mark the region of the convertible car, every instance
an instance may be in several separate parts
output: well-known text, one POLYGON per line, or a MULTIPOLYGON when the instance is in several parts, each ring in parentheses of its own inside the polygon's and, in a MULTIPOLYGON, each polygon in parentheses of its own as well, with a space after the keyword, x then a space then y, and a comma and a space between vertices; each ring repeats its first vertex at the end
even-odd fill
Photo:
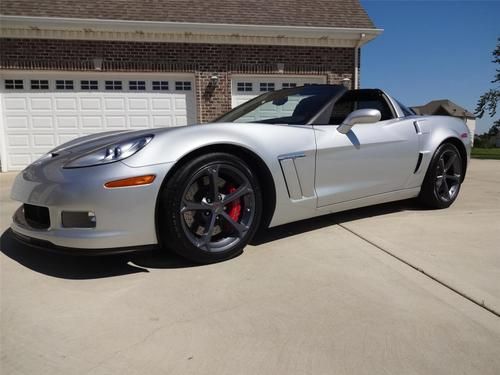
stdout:
POLYGON ((259 229, 358 207, 417 197, 426 207, 445 208, 454 203, 464 179, 470 154, 470 135, 463 121, 452 117, 419 116, 381 90, 375 89, 350 90, 338 85, 311 85, 266 93, 230 111, 211 124, 182 127, 101 133, 77 139, 56 148, 29 166, 18 175, 12 188, 12 198, 23 203, 13 217, 11 229, 20 239, 53 249, 90 254, 133 251, 153 246, 167 248, 195 262, 206 263, 224 260, 239 254, 259 229))

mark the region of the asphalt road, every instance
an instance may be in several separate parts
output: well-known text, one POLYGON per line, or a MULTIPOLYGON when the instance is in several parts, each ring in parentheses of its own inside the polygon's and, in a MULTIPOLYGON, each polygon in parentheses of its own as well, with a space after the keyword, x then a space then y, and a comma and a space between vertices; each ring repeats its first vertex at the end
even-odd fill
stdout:
POLYGON ((424 210, 408 201, 367 208, 293 224, 267 231, 237 259, 213 265, 195 267, 170 254, 150 253, 126 257, 78 258, 51 254, 16 243, 5 231, 17 204, 7 199, 13 174, 0 174, 1 236, 0 248, 1 374, 10 374, 371 374, 500 374, 500 161, 473 160, 459 199, 450 209, 438 211, 424 210))

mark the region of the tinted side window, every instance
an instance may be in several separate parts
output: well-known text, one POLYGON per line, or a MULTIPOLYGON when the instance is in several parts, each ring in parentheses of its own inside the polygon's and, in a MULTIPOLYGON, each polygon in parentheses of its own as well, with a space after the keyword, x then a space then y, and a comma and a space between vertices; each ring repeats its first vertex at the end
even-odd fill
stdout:
POLYGON ((388 104, 382 96, 376 95, 365 95, 347 94, 338 100, 333 109, 331 117, 330 124, 335 125, 340 125, 351 112, 358 109, 378 109, 381 113, 381 121, 392 119, 393 115, 388 104))
POLYGON ((354 100, 345 98, 341 98, 340 100, 336 102, 332 111, 331 119, 330 120, 330 124, 335 125, 340 125, 344 121, 348 114, 354 111, 355 102, 354 100))
POLYGON ((397 103, 402 111, 405 117, 412 116, 416 115, 414 111, 401 103, 398 100, 397 103))

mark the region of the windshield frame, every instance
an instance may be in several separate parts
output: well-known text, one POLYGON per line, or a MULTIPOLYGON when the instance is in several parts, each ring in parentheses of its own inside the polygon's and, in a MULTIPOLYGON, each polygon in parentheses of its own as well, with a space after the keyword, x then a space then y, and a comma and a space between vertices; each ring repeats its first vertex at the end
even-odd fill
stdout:
MULTIPOLYGON (((299 93, 307 94, 310 90, 316 95, 323 95, 327 96, 326 101, 322 104, 320 109, 310 116, 302 123, 284 122, 279 124, 300 125, 309 125, 316 124, 317 121, 323 119, 324 112, 348 90, 342 85, 314 84, 312 85, 302 86, 267 92, 252 99, 234 108, 211 122, 218 123, 225 122, 237 124, 236 120, 244 116, 264 104, 281 97, 293 95, 299 93)), ((251 123, 269 123, 267 119, 261 122, 256 121, 251 123)))

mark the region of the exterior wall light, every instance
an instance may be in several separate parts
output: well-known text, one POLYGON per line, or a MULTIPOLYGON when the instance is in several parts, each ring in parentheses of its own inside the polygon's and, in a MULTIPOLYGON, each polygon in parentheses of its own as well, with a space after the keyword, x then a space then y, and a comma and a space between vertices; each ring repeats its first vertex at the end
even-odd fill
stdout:
POLYGON ((219 79, 219 77, 217 73, 213 73, 210 78, 210 82, 212 85, 216 85, 218 83, 219 79))
POLYGON ((100 71, 102 70, 103 58, 97 57, 93 59, 93 63, 94 67, 95 70, 100 71))
POLYGON ((351 84, 351 80, 349 78, 346 78, 342 79, 342 85, 347 88, 350 89, 351 84))

